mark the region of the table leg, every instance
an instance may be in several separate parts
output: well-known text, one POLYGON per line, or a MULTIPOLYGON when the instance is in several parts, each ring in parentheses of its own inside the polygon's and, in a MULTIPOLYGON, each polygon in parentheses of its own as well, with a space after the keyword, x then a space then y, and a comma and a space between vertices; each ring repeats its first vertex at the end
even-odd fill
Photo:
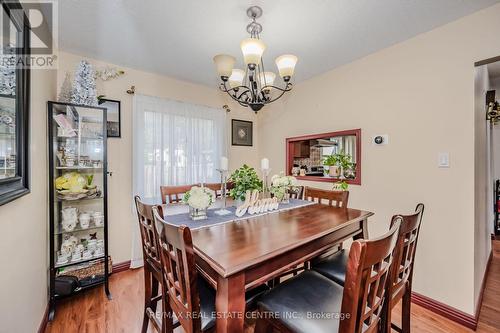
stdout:
POLYGON ((368 232, 367 219, 365 219, 361 221, 360 224, 362 231, 362 232, 358 234, 353 237, 354 240, 359 239, 368 239, 368 232))
POLYGON ((245 303, 245 277, 244 273, 238 273, 238 274, 225 278, 219 277, 217 286, 216 299, 216 306, 217 316, 216 329, 217 333, 244 333, 245 303))

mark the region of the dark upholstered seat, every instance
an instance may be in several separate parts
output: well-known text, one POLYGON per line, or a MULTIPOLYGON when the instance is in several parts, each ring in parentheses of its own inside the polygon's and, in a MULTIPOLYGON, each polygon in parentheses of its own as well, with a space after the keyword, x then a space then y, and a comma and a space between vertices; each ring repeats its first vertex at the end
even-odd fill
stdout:
POLYGON ((338 332, 341 308, 343 293, 343 287, 318 273, 313 271, 306 271, 286 281, 285 281, 263 296, 259 302, 259 307, 270 314, 275 314, 279 315, 279 320, 292 331, 297 332, 312 333, 331 333, 338 332), (320 317, 325 316, 330 318, 320 317))
POLYGON ((312 269, 318 272, 328 278, 343 286, 345 282, 346 270, 349 254, 348 250, 343 249, 318 263, 313 265, 312 269))

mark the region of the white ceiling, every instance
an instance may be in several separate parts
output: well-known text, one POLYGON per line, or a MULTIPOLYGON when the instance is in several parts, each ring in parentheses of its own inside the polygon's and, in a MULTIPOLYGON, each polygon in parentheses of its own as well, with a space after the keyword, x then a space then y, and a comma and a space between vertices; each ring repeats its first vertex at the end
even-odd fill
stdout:
POLYGON ((245 28, 249 21, 246 15, 246 8, 256 4, 263 8, 265 15, 258 21, 264 25, 261 37, 268 47, 263 57, 267 70, 275 68, 274 60, 279 54, 292 53, 299 57, 296 72, 296 81, 306 79, 379 50, 496 3, 500 0, 275 0, 271 1, 257 0, 84 0, 59 0, 59 36, 61 49, 125 66, 158 73, 193 82, 214 86, 217 81, 212 59, 217 53, 227 53, 236 56, 241 67, 242 59, 239 42, 248 36, 245 28))

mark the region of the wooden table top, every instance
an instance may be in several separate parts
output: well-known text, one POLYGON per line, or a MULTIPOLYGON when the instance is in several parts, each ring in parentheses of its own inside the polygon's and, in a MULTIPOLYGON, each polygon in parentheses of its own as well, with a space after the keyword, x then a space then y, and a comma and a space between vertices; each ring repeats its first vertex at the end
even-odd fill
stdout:
POLYGON ((326 235, 352 223, 357 223, 373 215, 371 212, 348 208, 337 208, 316 204, 286 211, 248 218, 248 219, 200 229, 192 230, 193 243, 197 254, 213 268, 221 276, 226 277, 246 269, 285 252, 326 235))

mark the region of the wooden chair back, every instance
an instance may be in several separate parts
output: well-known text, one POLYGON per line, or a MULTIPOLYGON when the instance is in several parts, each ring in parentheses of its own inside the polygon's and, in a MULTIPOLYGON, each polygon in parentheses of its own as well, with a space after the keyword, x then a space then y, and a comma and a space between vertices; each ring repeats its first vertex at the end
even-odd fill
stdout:
POLYGON ((399 231, 398 243, 395 250, 394 259, 396 269, 394 269, 392 279, 393 283, 391 287, 392 296, 394 297, 402 291, 404 292, 404 288, 407 287, 407 284, 411 284, 413 273, 413 268, 418 238, 424 209, 424 205, 420 203, 417 206, 414 214, 410 215, 399 215, 393 216, 391 223, 391 227, 400 220, 402 221, 399 231))
POLYGON ((183 198, 183 195, 188 191, 194 186, 200 186, 200 184, 192 184, 192 185, 170 186, 160 186, 161 195, 163 204, 176 203, 181 202, 183 198))
POLYGON ((384 310, 384 303, 387 297, 386 288, 394 266, 392 264, 394 251, 398 238, 398 232, 400 225, 400 219, 395 221, 391 229, 382 237, 372 240, 358 240, 354 241, 349 252, 341 311, 344 314, 350 314, 350 317, 340 321, 339 332, 369 333, 378 332, 384 310))
POLYGON ((327 201, 329 206, 339 207, 346 208, 348 205, 349 191, 340 191, 326 190, 308 187, 306 185, 304 193, 304 199, 310 201, 317 202, 321 204, 327 201))
POLYGON ((163 277, 163 285, 167 292, 169 305, 181 324, 186 333, 201 332, 200 303, 197 284, 197 271, 195 265, 195 258, 191 233, 187 226, 182 226, 178 227, 170 224, 164 221, 157 207, 153 208, 155 222, 162 226, 159 242, 163 277))
MULTIPOLYGON (((154 205, 149 205, 142 202, 139 196, 134 196, 136 208, 140 228, 144 263, 149 268, 153 270, 153 273, 156 273, 158 277, 161 277, 161 264, 160 255, 158 250, 159 246, 159 236, 155 226, 153 214, 153 209, 154 205)), ((161 216, 163 216, 162 208, 159 205, 157 209, 161 216)))
POLYGON ((221 198, 222 196, 221 183, 206 183, 208 184, 204 184, 204 186, 214 191, 216 195, 216 198, 221 198))
POLYGON ((288 191, 289 194, 291 199, 303 199, 304 191, 304 186, 292 186, 288 191))

